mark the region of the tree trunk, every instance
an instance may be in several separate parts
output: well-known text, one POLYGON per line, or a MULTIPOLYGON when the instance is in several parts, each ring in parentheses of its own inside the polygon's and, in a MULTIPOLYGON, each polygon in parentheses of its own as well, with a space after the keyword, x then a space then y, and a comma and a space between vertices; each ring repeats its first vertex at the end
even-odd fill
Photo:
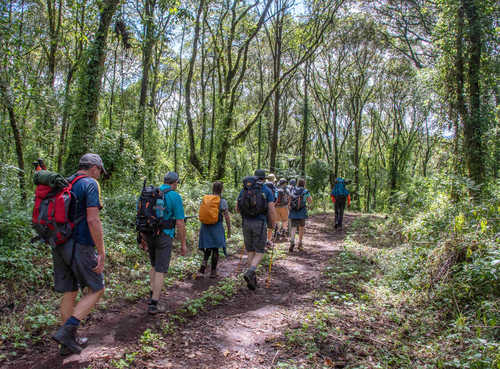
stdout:
POLYGON ((71 138, 70 152, 65 164, 65 169, 68 173, 76 170, 79 158, 88 151, 92 150, 98 126, 98 116, 100 92, 106 54, 107 37, 110 23, 120 0, 107 0, 103 2, 100 13, 99 26, 94 40, 87 50, 87 62, 84 66, 79 78, 79 89, 75 107, 75 124, 71 138))
POLYGON ((145 129, 146 113, 147 97, 148 93, 149 77, 152 61, 152 54, 155 41, 154 32, 154 18, 155 0, 145 0, 144 11, 144 39, 142 51, 142 72, 141 85, 138 109, 138 123, 136 133, 136 139, 140 141, 143 154, 145 149, 145 135, 144 133, 145 129))
POLYGON ((65 154, 66 148, 66 142, 68 127, 69 126, 68 121, 69 116, 72 102, 71 95, 71 85, 73 81, 73 75, 77 65, 73 65, 69 67, 69 68, 66 80, 64 95, 63 115, 62 116, 61 129, 59 141, 59 148, 57 162, 57 168, 58 172, 61 172, 63 168, 62 169, 63 159, 65 154))
POLYGON ((179 58, 179 91, 178 104, 176 118, 174 133, 174 171, 178 172, 178 134, 180 115, 181 110, 182 92, 182 88, 183 84, 182 83, 183 73, 182 58, 183 52, 185 31, 186 27, 186 23, 184 21, 182 32, 180 49, 179 58))
POLYGON ((203 167, 198 157, 196 150, 196 146, 194 136, 194 125, 191 113, 191 86, 193 77, 194 67, 197 55, 200 26, 200 19, 204 4, 204 0, 200 0, 199 6, 197 12, 195 24, 192 53, 185 87, 185 106, 188 130, 190 154, 189 159, 194 168, 203 176, 204 172, 203 167))
MULTIPOLYGON (((273 65, 273 81, 276 85, 280 79, 281 71, 282 43, 283 19, 284 21, 285 10, 280 1, 281 0, 275 0, 275 11, 278 13, 274 29, 274 42, 273 65)), ((281 90, 279 86, 275 88, 274 97, 274 101, 273 120, 272 133, 270 145, 270 172, 276 172, 276 159, 278 147, 278 135, 280 119, 280 104, 281 90)))
MULTIPOLYGON (((485 169, 485 164, 482 141, 483 137, 484 126, 481 122, 481 95, 480 84, 481 62, 482 36, 481 21, 476 4, 474 0, 463 0, 462 2, 469 25, 469 42, 470 42, 467 75, 469 90, 469 102, 470 110, 468 118, 465 122, 464 132, 466 161, 469 173, 469 177, 474 181, 476 185, 481 185, 483 181, 483 177, 485 169)), ((479 191, 473 190, 470 192, 476 200, 479 195, 479 191)))
POLYGON ((303 129, 301 151, 301 164, 300 171, 302 176, 306 176, 306 170, 307 148, 307 142, 309 126, 309 119, 308 114, 309 116, 308 96, 309 62, 306 62, 305 68, 304 87, 304 113, 303 118, 304 120, 303 125, 303 129))
POLYGON ((18 171, 17 171, 19 182, 21 197, 21 201, 25 204, 27 198, 25 184, 25 169, 23 155, 22 139, 17 123, 16 115, 14 109, 14 104, 9 84, 4 80, 0 78, 0 93, 2 97, 3 104, 8 112, 10 123, 14 138, 17 158, 18 166, 18 171))

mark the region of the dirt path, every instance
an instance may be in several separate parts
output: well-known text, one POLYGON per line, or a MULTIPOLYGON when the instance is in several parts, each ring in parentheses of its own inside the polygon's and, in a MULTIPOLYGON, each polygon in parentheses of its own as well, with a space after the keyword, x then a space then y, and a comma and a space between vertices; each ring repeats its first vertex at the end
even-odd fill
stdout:
MULTIPOLYGON (((285 354, 275 344, 275 339, 283 335, 287 328, 296 326, 302 322, 301 311, 312 304, 315 290, 319 288, 321 272, 330 258, 340 251, 344 233, 333 231, 331 214, 314 216, 309 219, 304 242, 305 251, 287 255, 275 261, 269 288, 265 286, 267 271, 261 268, 259 274, 259 287, 255 292, 249 291, 244 283, 238 282, 233 295, 216 306, 207 308, 193 317, 180 317, 172 332, 165 334, 165 316, 152 317, 147 315, 145 300, 103 312, 95 312, 90 323, 79 331, 90 338, 91 345, 80 354, 61 359, 54 344, 46 343, 15 361, 7 364, 5 368, 101 368, 120 367, 161 368, 271 368, 280 359, 286 359, 285 354), (164 332, 160 338, 155 332, 164 332), (152 338, 148 338, 148 332, 152 332, 152 338)), ((187 302, 199 298, 210 287, 221 283, 221 279, 237 276, 242 270, 241 255, 234 255, 221 262, 219 270, 220 278, 215 280, 204 277, 179 282, 168 289, 164 300, 170 312, 178 312, 187 302)), ((345 222, 348 227, 353 218, 347 214, 345 222)), ((283 251, 287 245, 283 244, 279 248, 283 251)))

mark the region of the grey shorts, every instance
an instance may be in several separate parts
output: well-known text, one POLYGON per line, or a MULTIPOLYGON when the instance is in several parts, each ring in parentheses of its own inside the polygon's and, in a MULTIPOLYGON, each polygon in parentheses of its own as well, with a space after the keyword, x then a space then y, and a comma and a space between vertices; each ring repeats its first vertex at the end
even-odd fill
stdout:
POLYGON ((292 227, 304 227, 306 222, 306 219, 291 219, 291 223, 292 227))
POLYGON ((89 287, 94 292, 101 291, 104 287, 104 275, 96 273, 92 270, 97 266, 97 254, 94 246, 90 245, 82 245, 77 243, 73 240, 69 240, 67 243, 55 247, 52 250, 54 270, 54 280, 55 290, 61 293, 78 291, 79 288, 89 287))
POLYGON ((172 245, 172 238, 163 232, 157 237, 148 236, 146 237, 151 265, 155 270, 156 272, 163 273, 167 273, 168 271, 171 257, 172 245))
POLYGON ((258 219, 243 219, 243 232, 245 247, 247 252, 264 253, 267 240, 267 231, 266 222, 262 220, 258 219))

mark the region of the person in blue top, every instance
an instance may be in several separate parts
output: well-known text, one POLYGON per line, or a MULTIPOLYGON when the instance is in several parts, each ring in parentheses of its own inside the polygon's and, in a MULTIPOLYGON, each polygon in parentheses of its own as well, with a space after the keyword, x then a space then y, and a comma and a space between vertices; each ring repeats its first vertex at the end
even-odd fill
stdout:
POLYGON ((159 304, 160 295, 164 282, 164 277, 168 270, 171 258, 172 242, 177 230, 179 238, 181 242, 181 255, 185 256, 187 251, 186 244, 186 240, 185 217, 183 204, 181 196, 176 191, 179 180, 179 175, 175 172, 168 172, 164 178, 164 183, 159 189, 165 192, 164 197, 164 219, 167 220, 175 219, 175 227, 164 229, 159 236, 149 235, 142 234, 141 244, 143 248, 148 250, 151 264, 150 276, 151 298, 148 304, 148 313, 152 315, 166 311, 165 305, 159 304))
POLYGON ((223 186, 222 182, 217 181, 213 183, 212 193, 220 198, 218 221, 214 224, 206 224, 202 223, 200 228, 198 248, 204 252, 204 258, 199 270, 201 274, 204 274, 211 254, 211 271, 210 278, 217 278, 217 270, 216 272, 219 254, 219 249, 223 249, 225 252, 226 242, 226 238, 223 223, 223 219, 225 219, 227 228, 227 238, 231 238, 231 224, 229 214, 228 204, 226 200, 221 197, 223 186))
POLYGON ((298 179, 297 186, 292 191, 290 195, 289 206, 289 219, 291 220, 290 241, 290 245, 289 252, 293 252, 295 244, 295 237, 297 227, 299 232, 299 238, 298 249, 303 252, 303 246, 302 242, 305 228, 305 221, 308 217, 307 210, 307 206, 312 203, 312 199, 311 195, 307 189, 305 189, 305 179, 298 179))
POLYGON ((343 218, 344 212, 346 205, 347 200, 347 206, 350 206, 351 202, 350 194, 346 187, 346 182, 343 178, 339 177, 335 180, 336 181, 331 193, 331 198, 335 208, 335 229, 342 229, 343 218))
POLYGON ((98 154, 87 153, 81 157, 77 173, 70 177, 69 181, 79 176, 84 176, 76 181, 72 187, 72 191, 76 197, 77 201, 75 219, 82 219, 75 227, 70 240, 66 243, 52 249, 54 269, 55 290, 64 294, 60 306, 62 326, 52 335, 52 339, 61 344, 61 355, 66 355, 72 353, 80 353, 87 343, 87 337, 76 337, 76 332, 81 320, 87 316, 100 299, 104 292, 104 275, 105 251, 103 237, 103 229, 99 214, 102 207, 100 196, 100 188, 97 181, 102 173, 106 174, 102 160, 98 154), (83 290, 86 286, 90 291, 75 304, 79 288, 83 290))
POLYGON ((242 224, 245 248, 248 254, 248 269, 243 276, 249 289, 254 290, 257 288, 256 269, 263 257, 267 240, 267 225, 268 223, 273 227, 275 223, 276 215, 274 204, 274 195, 270 189, 263 184, 266 176, 264 170, 255 170, 255 176, 249 177, 245 177, 243 181, 244 187, 238 197, 236 209, 242 216, 242 224))

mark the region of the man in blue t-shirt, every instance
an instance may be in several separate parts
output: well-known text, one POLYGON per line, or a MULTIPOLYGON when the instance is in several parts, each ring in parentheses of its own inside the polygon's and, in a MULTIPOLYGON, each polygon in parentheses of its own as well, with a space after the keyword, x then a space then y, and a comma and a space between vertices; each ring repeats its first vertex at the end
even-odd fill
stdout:
POLYGON ((75 211, 75 221, 76 225, 71 238, 66 244, 58 246, 52 249, 53 257, 55 290, 64 294, 60 306, 62 326, 52 335, 53 339, 61 344, 61 354, 80 353, 87 343, 87 339, 82 337, 77 338, 76 332, 81 320, 85 318, 100 299, 104 292, 104 279, 103 274, 105 259, 105 251, 103 239, 103 229, 99 214, 101 208, 100 189, 97 181, 102 173, 106 174, 102 160, 99 155, 89 153, 81 156, 77 173, 70 177, 70 181, 79 177, 72 187, 72 191, 77 199, 77 207, 75 211), (90 292, 82 297, 75 307, 75 303, 79 288, 83 290, 86 286, 90 292))
POLYGON ((276 215, 274 202, 275 200, 273 192, 268 187, 264 185, 265 175, 265 170, 255 170, 255 178, 251 178, 252 181, 255 180, 258 187, 260 187, 264 196, 265 204, 265 211, 255 216, 244 215, 240 205, 240 201, 243 197, 245 189, 240 192, 236 208, 242 214, 243 222, 242 226, 244 238, 245 248, 248 254, 248 269, 243 276, 249 289, 253 290, 257 287, 257 283, 255 271, 263 257, 267 240, 267 228, 268 222, 272 229, 275 223, 276 215))
POLYGON ((176 191, 179 180, 179 175, 175 172, 168 172, 164 178, 164 183, 159 189, 164 192, 164 220, 172 220, 172 227, 163 229, 159 236, 142 234, 142 238, 141 242, 143 247, 148 250, 151 264, 150 277, 151 298, 148 304, 148 313, 152 315, 166 311, 165 305, 159 304, 161 291, 164 284, 164 277, 168 270, 171 258, 172 244, 176 229, 181 243, 181 255, 185 256, 187 251, 186 242, 185 215, 181 196, 176 191))

